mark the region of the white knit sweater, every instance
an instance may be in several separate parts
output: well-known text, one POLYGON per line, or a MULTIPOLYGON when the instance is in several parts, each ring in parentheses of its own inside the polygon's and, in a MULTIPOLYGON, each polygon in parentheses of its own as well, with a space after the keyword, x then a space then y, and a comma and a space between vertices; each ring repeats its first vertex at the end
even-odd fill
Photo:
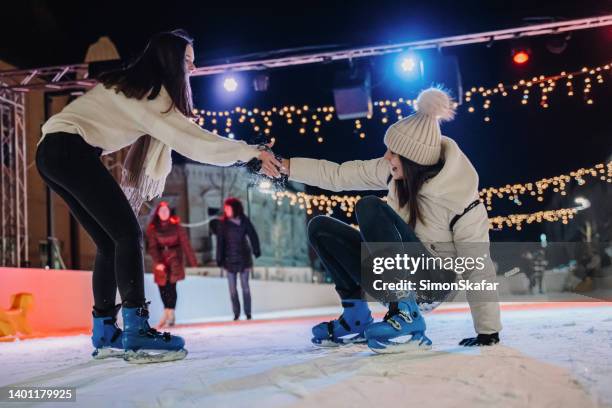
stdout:
POLYGON ((154 100, 129 98, 99 84, 69 104, 59 113, 51 117, 42 127, 43 135, 56 132, 65 132, 78 134, 89 144, 103 149, 104 154, 112 153, 132 144, 142 135, 148 134, 168 147, 195 161, 222 166, 229 166, 239 160, 246 162, 259 155, 257 148, 244 142, 224 138, 201 128, 174 108, 165 114, 171 104, 170 96, 163 87, 159 95, 154 100))

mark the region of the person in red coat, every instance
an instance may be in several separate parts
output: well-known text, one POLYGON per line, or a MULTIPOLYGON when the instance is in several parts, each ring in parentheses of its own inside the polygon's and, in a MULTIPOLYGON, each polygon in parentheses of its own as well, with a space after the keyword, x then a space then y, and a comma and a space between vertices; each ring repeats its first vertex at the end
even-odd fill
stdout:
POLYGON ((147 249, 153 260, 153 269, 155 282, 158 286, 164 307, 164 314, 158 324, 158 328, 166 326, 173 326, 175 321, 175 310, 177 298, 176 283, 185 278, 185 270, 184 265, 185 257, 190 267, 194 267, 198 264, 185 229, 181 226, 179 217, 174 215, 166 202, 162 201, 157 207, 152 220, 147 229, 147 249))

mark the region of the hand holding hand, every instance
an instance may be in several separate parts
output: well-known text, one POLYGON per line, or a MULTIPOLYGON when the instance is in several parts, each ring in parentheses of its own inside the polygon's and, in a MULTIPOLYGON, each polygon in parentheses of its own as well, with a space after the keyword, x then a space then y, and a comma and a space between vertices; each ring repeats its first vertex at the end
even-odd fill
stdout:
MULTIPOLYGON (((282 165, 280 161, 276 159, 275 155, 271 151, 263 150, 258 157, 261 162, 261 172, 262 172, 269 177, 276 178, 281 176, 279 169, 282 165)), ((275 142, 271 142, 265 145, 271 149, 275 142)))

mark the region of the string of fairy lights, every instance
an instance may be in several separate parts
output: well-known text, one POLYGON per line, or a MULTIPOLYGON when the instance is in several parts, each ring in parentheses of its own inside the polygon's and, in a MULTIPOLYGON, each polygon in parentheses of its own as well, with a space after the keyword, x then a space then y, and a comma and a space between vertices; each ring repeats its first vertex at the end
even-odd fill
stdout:
MULTIPOLYGON (((284 124, 283 135, 293 133, 299 136, 313 135, 319 143, 324 143, 326 127, 338 119, 334 114, 335 110, 334 106, 320 106, 314 107, 305 104, 295 105, 274 106, 267 108, 248 108, 238 106, 234 109, 221 111, 198 109, 194 109, 195 122, 217 134, 235 139, 237 132, 247 131, 271 141, 276 141, 277 135, 275 125, 284 124)), ((585 104, 590 105, 594 104, 593 87, 605 83, 604 74, 610 74, 611 62, 598 66, 588 67, 572 72, 563 71, 554 75, 541 75, 506 84, 500 82, 494 87, 474 86, 464 93, 465 104, 460 108, 474 114, 482 107, 484 123, 492 122, 491 111, 493 97, 506 97, 519 93, 521 105, 528 105, 530 100, 536 98, 539 92, 539 107, 546 109, 550 106, 552 98, 559 89, 566 89, 565 96, 572 97, 581 95, 585 104)), ((414 111, 415 99, 399 98, 394 100, 387 99, 374 101, 372 113, 361 119, 355 119, 353 132, 358 139, 366 139, 366 125, 374 120, 386 124, 400 120, 414 111)))
POLYGON ((500 230, 505 227, 513 227, 519 231, 522 229, 523 224, 541 223, 545 221, 548 222, 555 222, 560 221, 564 224, 568 224, 569 220, 572 219, 578 210, 575 208, 564 208, 564 209, 541 211, 529 214, 513 214, 506 216, 498 216, 489 218, 489 223, 490 229, 495 229, 500 230))
POLYGON ((533 182, 495 187, 483 188, 479 193, 488 210, 492 210, 492 205, 493 199, 507 199, 519 206, 523 204, 521 197, 527 195, 533 197, 539 202, 543 202, 545 192, 550 190, 563 196, 567 194, 566 188, 573 182, 583 186, 589 180, 598 180, 612 183, 612 161, 605 164, 600 163, 588 168, 581 168, 569 173, 543 179, 533 182))
MULTIPOLYGON (((522 205, 521 196, 527 194, 535 197, 538 202, 543 202, 545 191, 566 196, 566 188, 575 181, 580 187, 590 181, 599 181, 612 183, 612 161, 605 164, 600 163, 590 167, 577 169, 569 173, 526 183, 509 185, 498 187, 483 188, 479 193, 481 201, 487 206, 487 210, 491 211, 493 198, 507 198, 517 205, 522 205)), ((286 200, 290 206, 297 206, 311 216, 316 212, 331 215, 338 210, 344 213, 347 218, 352 219, 356 203, 361 199, 360 195, 329 195, 322 194, 314 195, 301 192, 267 190, 268 186, 263 191, 269 193, 278 205, 282 205, 286 200)), ((506 216, 498 216, 490 218, 490 225, 492 229, 501 229, 505 227, 514 227, 518 230, 522 229, 522 224, 562 221, 565 225, 578 210, 570 208, 557 210, 541 211, 529 214, 514 214, 506 216)))
MULTIPOLYGON (((332 215, 337 207, 343 211, 348 218, 352 218, 355 205, 361 196, 339 196, 311 195, 301 192, 296 193, 283 191, 281 192, 270 192, 278 205, 282 205, 286 198, 291 206, 297 206, 301 209, 306 210, 307 214, 312 215, 315 210, 328 215, 332 215)), ((500 230, 506 227, 513 227, 520 232, 524 224, 561 221, 563 224, 567 224, 574 216, 579 211, 575 208, 564 209, 541 211, 528 214, 513 214, 505 216, 497 216, 489 218, 489 223, 490 229, 500 230)))
POLYGON ((475 86, 464 93, 465 100, 468 104, 467 111, 472 114, 477 111, 476 102, 480 96, 485 122, 492 122, 490 113, 493 96, 507 97, 512 93, 521 93, 520 104, 528 105, 533 96, 539 94, 539 106, 544 109, 550 108, 551 99, 558 87, 565 90, 566 97, 582 96, 583 101, 588 105, 594 104, 593 85, 604 84, 604 74, 610 72, 611 62, 599 66, 586 67, 574 72, 563 71, 558 74, 549 76, 539 75, 527 80, 523 79, 511 84, 498 83, 496 87, 488 88, 475 86))

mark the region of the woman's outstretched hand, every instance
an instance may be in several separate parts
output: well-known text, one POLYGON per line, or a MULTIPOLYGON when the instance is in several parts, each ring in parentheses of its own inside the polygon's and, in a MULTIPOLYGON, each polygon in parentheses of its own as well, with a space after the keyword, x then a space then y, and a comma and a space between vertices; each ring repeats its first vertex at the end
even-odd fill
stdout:
MULTIPOLYGON (((262 151, 258 157, 261 162, 261 172, 262 172, 269 177, 276 178, 281 176, 280 170, 279 170, 282 165, 280 161, 276 159, 273 153, 268 151, 262 151)), ((269 147, 267 148, 272 148, 275 142, 271 142, 265 146, 269 147)))

